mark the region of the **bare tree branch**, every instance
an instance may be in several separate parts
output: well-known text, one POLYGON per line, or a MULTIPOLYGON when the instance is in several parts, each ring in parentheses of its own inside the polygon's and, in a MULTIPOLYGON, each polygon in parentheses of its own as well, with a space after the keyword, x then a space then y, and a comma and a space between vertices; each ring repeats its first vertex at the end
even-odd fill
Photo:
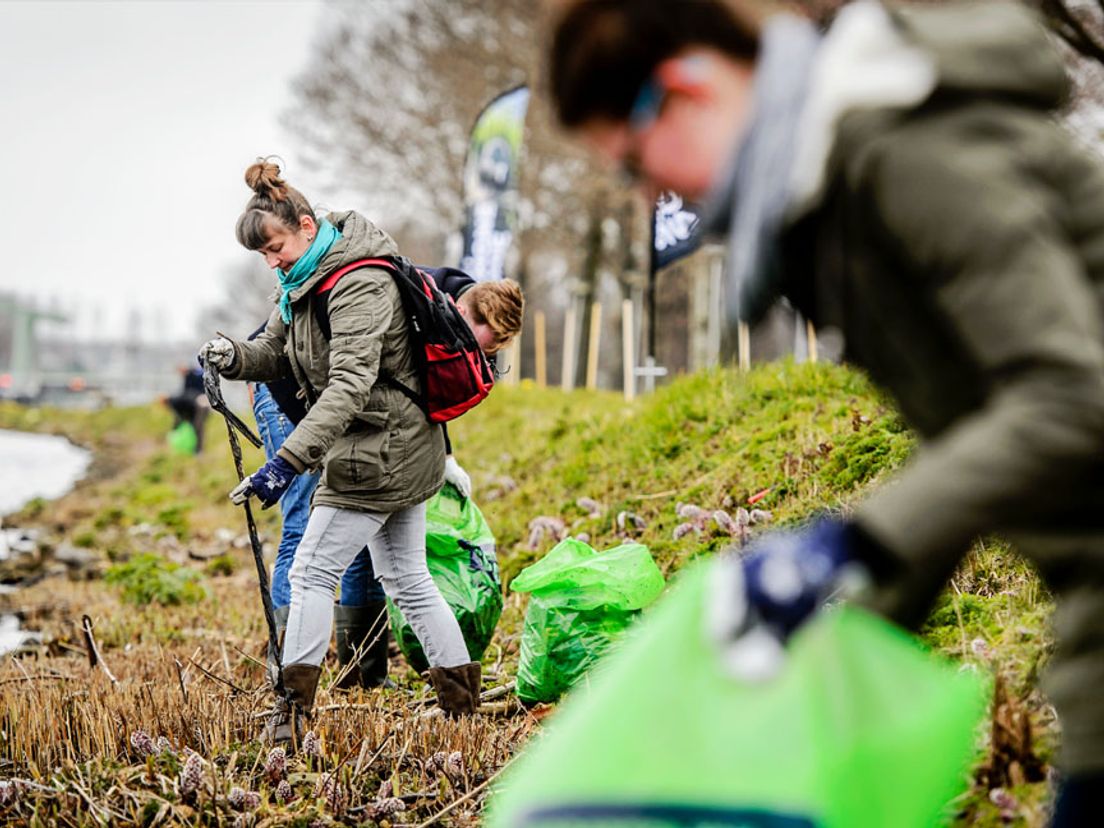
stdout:
POLYGON ((1104 9, 1104 2, 1097 1, 1098 11, 1094 14, 1084 7, 1089 4, 1071 2, 1071 0, 1040 0, 1038 5, 1053 30, 1072 48, 1084 57, 1104 64, 1104 17, 1101 13, 1104 9))

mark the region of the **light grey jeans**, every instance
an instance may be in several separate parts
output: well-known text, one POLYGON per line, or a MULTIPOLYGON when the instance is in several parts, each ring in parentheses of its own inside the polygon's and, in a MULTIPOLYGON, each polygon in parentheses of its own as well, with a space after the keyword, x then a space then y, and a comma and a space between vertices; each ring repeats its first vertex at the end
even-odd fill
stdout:
POLYGON ((457 621, 428 572, 425 544, 426 507, 424 503, 392 513, 366 512, 323 506, 313 508, 289 573, 291 600, 281 663, 321 665, 330 641, 335 591, 343 573, 366 543, 369 547, 374 570, 388 596, 397 604, 418 638, 431 667, 454 667, 471 661, 457 621))

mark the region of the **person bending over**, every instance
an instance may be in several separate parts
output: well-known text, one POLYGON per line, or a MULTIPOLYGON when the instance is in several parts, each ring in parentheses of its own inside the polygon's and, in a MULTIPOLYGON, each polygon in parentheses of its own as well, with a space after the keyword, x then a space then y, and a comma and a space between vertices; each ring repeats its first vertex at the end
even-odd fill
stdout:
POLYGON ((1062 720, 1062 783, 1054 817, 1057 826, 1088 825, 1100 820, 1094 794, 1104 775, 1104 549, 1104 166, 1054 119, 1070 88, 1060 59, 1030 11, 1015 3, 903 5, 856 2, 842 8, 825 34, 789 13, 760 14, 744 0, 579 0, 558 3, 548 64, 558 120, 605 157, 645 183, 707 200, 709 228, 730 238, 726 306, 729 322, 754 321, 783 296, 818 326, 842 332, 847 356, 891 392, 921 443, 894 483, 879 487, 847 520, 820 520, 795 535, 764 535, 744 558, 728 561, 729 630, 738 643, 754 630, 781 641, 810 615, 847 569, 865 569, 874 582, 871 605, 904 624, 917 625, 975 538, 1000 532, 1033 562, 1058 601, 1053 625, 1058 643, 1044 685, 1062 720))
POLYGON ((258 251, 277 275, 280 296, 262 334, 252 341, 212 340, 204 345, 200 356, 229 378, 266 382, 291 374, 312 404, 274 457, 235 489, 231 497, 238 503, 255 496, 266 506, 274 505, 298 475, 312 468, 322 469, 310 516, 290 569, 291 600, 282 652, 282 682, 286 690, 269 722, 268 735, 278 743, 296 739, 311 711, 330 634, 333 597, 343 572, 366 544, 370 548, 375 573, 410 623, 431 664, 429 674, 442 708, 453 715, 476 711, 480 689, 480 665, 470 660, 459 626, 428 572, 425 553, 425 503, 443 483, 444 441, 440 428, 430 423, 418 406, 381 375, 416 389, 420 384, 399 292, 388 270, 368 266, 345 274, 328 293, 329 337, 324 334, 312 308, 315 287, 340 268, 360 260, 398 253, 389 235, 355 212, 338 212, 318 219, 304 196, 281 178, 277 165, 261 160, 246 170, 246 182, 255 193, 237 222, 237 238, 245 248, 258 251))

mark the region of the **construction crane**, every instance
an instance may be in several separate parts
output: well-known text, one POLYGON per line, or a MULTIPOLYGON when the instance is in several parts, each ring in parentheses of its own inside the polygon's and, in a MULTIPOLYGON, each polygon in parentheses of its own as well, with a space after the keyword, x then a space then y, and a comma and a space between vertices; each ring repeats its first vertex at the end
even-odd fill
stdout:
POLYGON ((10 319, 10 342, 6 344, 10 347, 0 347, 0 353, 6 350, 10 356, 7 365, 0 364, 0 397, 31 399, 36 398, 41 389, 42 379, 38 362, 38 346, 35 334, 35 324, 41 320, 67 323, 68 318, 57 312, 38 309, 21 302, 11 294, 0 294, 0 315, 10 319))

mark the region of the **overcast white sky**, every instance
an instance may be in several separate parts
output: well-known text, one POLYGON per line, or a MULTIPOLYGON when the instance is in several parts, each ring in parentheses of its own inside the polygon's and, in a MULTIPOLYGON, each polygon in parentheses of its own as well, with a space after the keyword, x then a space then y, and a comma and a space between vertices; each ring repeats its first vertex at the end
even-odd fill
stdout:
POLYGON ((312 0, 243 0, 15 1, 0 2, 0 239, 3 243, 0 289, 54 303, 73 315, 78 333, 121 334, 133 306, 141 311, 147 328, 141 337, 194 338, 195 310, 224 296, 219 283, 227 268, 254 255, 237 246, 232 227, 250 194, 241 177, 245 168, 258 154, 278 154, 287 161, 289 178, 310 194, 310 180, 299 166, 293 137, 278 121, 291 104, 290 79, 304 67, 322 7, 312 0))

